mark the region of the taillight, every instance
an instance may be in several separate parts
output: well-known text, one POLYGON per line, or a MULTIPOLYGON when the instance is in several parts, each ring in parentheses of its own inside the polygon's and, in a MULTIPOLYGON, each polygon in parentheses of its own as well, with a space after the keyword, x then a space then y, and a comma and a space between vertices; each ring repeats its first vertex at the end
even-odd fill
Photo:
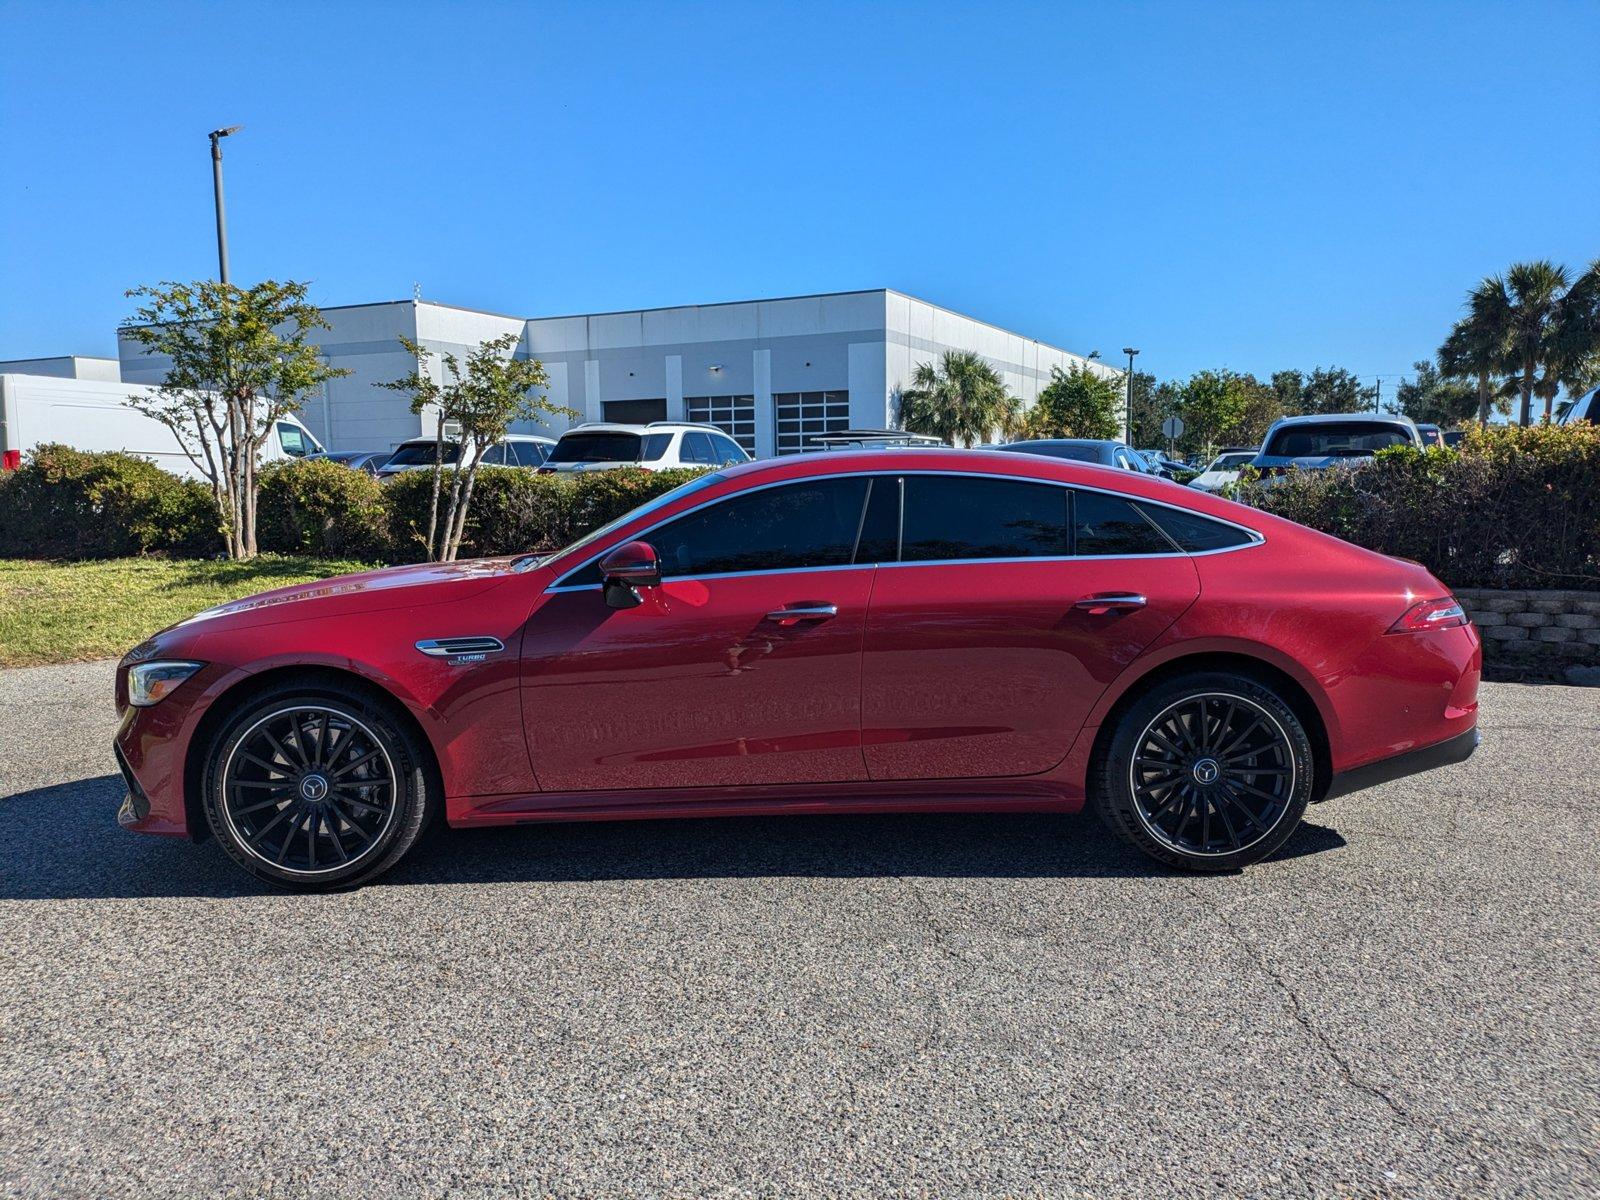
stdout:
POLYGON ((1415 633, 1438 629, 1458 627, 1468 624, 1468 618, 1460 603, 1453 598, 1447 596, 1422 601, 1415 604, 1390 627, 1388 633, 1415 633))
POLYGON ((0 453, 0 470, 11 471, 19 469, 21 464, 21 450, 7 450, 0 453))

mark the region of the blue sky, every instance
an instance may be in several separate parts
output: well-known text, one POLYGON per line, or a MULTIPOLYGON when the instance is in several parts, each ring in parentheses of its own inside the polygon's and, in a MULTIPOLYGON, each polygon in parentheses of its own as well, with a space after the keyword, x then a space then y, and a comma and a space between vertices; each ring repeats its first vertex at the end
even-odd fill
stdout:
POLYGON ((1576 266, 1600 254, 1600 4, 810 5, 257 4, 91 6, 0 1, 0 144, 6 169, 0 209, 0 357, 112 352, 126 287, 215 270, 207 130, 243 123, 225 149, 234 280, 308 278, 319 303, 357 303, 411 295, 526 316, 891 286, 1080 352, 1140 345, 1141 365, 1166 378, 1218 365, 1256 372, 1334 364, 1391 378, 1437 346, 1475 280, 1520 258, 1549 257, 1576 266))

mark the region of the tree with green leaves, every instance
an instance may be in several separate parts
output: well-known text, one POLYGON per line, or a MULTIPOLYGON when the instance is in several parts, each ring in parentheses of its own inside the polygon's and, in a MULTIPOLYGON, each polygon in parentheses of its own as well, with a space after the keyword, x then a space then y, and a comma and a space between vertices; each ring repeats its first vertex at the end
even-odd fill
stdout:
POLYGON ((985 441, 997 431, 1006 435, 1016 432, 1021 418, 1021 401, 1008 393, 1001 376, 982 356, 970 351, 945 351, 937 366, 924 362, 913 371, 911 388, 901 392, 900 423, 906 431, 933 435, 953 445, 985 441))
POLYGON ((1053 366, 1050 380, 1023 418, 1021 434, 1029 438, 1070 438, 1115 439, 1121 434, 1121 413, 1124 397, 1121 381, 1115 377, 1104 377, 1079 364, 1074 364, 1068 372, 1053 366))
POLYGON ((1498 379, 1505 374, 1510 355, 1510 333, 1505 306, 1500 303, 1501 282, 1495 278, 1485 278, 1467 297, 1467 316, 1457 321, 1437 353, 1440 371, 1448 379, 1472 379, 1476 384, 1477 420, 1481 427, 1488 424, 1491 407, 1504 407, 1504 401, 1497 399, 1498 379))
POLYGON ((1484 319, 1505 330, 1506 351, 1502 366, 1506 378, 1502 393, 1519 398, 1519 425, 1531 424, 1533 398, 1544 400, 1544 421, 1550 421, 1554 399, 1564 384, 1574 392, 1600 372, 1600 334, 1597 330, 1596 292, 1600 290, 1600 261, 1574 281, 1565 267, 1546 260, 1515 264, 1503 274, 1490 277, 1482 286, 1484 319))
POLYGON ((1162 438, 1161 427, 1165 419, 1176 411, 1178 399, 1176 386, 1170 382, 1158 382, 1154 374, 1135 370, 1132 379, 1131 394, 1128 398, 1130 425, 1128 441, 1132 446, 1147 447, 1158 445, 1162 438))
POLYGON ((1186 452, 1209 455, 1216 445, 1227 444, 1225 435, 1238 427, 1248 411, 1252 400, 1252 389, 1261 386, 1252 378, 1223 369, 1198 371, 1181 385, 1178 412, 1185 424, 1185 432, 1180 444, 1186 452))
POLYGON ((541 361, 515 358, 514 350, 521 338, 513 332, 483 342, 468 354, 464 365, 455 353, 437 353, 404 335, 399 340, 415 361, 415 369, 402 379, 374 385, 411 395, 411 412, 421 415, 431 409, 437 418, 431 495, 426 543, 430 560, 455 561, 464 535, 473 492, 485 452, 507 435, 513 422, 549 415, 577 416, 573 410, 551 403, 543 390, 549 382, 541 361), (441 502, 445 497, 447 425, 459 429, 457 448, 448 466, 448 498, 441 518, 441 502), (432 365, 437 357, 441 368, 437 380, 432 365))
POLYGON ((1377 387, 1362 385, 1359 378, 1344 368, 1326 368, 1316 367, 1308 376, 1294 370, 1274 372, 1271 385, 1285 415, 1337 414, 1370 411, 1377 398, 1377 387))
POLYGON ((1473 385, 1462 378, 1446 376, 1430 358, 1413 363, 1414 377, 1401 380, 1397 388, 1394 409, 1419 424, 1434 424, 1444 428, 1453 427, 1474 420, 1480 400, 1473 385))
POLYGON ((171 428, 186 455, 208 481, 230 559, 247 559, 256 555, 257 458, 276 421, 301 407, 305 399, 332 378, 349 373, 329 366, 317 346, 308 340, 313 331, 329 328, 316 307, 307 301, 308 284, 266 280, 247 289, 212 281, 172 282, 132 289, 125 295, 142 300, 121 331, 150 354, 165 356, 171 363, 160 386, 152 394, 129 397, 127 405, 171 428))

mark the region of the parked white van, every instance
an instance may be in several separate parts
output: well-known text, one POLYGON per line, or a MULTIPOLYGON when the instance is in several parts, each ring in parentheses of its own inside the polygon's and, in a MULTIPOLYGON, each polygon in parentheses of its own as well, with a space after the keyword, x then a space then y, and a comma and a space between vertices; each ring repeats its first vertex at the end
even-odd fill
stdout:
MULTIPOLYGON (((123 451, 150 459, 176 475, 199 478, 202 474, 183 450, 170 428, 126 405, 129 396, 154 394, 154 387, 120 382, 6 373, 0 375, 0 469, 16 469, 24 452, 41 444, 58 443, 86 451, 123 451)), ((261 450, 261 462, 297 458, 323 450, 321 444, 299 420, 291 415, 278 419, 261 450)))

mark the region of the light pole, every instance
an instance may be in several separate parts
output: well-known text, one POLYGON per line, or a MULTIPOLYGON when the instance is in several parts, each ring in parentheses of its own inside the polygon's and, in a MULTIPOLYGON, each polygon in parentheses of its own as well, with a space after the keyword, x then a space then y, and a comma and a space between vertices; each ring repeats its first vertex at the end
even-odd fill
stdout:
POLYGON ((222 155, 219 140, 239 131, 243 126, 233 126, 212 131, 209 135, 213 170, 216 222, 220 277, 220 282, 226 285, 229 281, 229 271, 222 169, 222 155))
POLYGON ((1134 360, 1140 350, 1130 347, 1124 347, 1122 352, 1128 356, 1128 370, 1126 378, 1124 426, 1124 438, 1128 445, 1132 445, 1131 432, 1131 392, 1134 369, 1134 360))

